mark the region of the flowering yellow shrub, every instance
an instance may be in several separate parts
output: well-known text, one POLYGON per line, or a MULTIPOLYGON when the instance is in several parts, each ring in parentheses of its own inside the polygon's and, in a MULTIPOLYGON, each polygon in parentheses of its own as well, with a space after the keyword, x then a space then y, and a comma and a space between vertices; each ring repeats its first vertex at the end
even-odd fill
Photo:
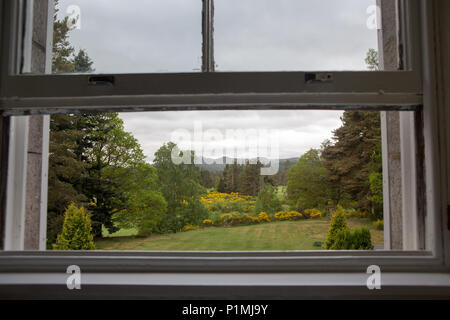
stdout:
POLYGON ((220 221, 223 224, 230 224, 231 222, 231 218, 232 218, 231 214, 227 213, 222 215, 221 214, 220 221))
POLYGON ((209 219, 205 219, 204 221, 203 219, 203 225, 206 227, 212 226, 214 225, 213 221, 209 219))
POLYGON ((356 210, 349 210, 351 211, 347 211, 346 214, 347 217, 362 218, 366 218, 367 216, 367 212, 363 212, 356 210))
POLYGON ((196 226, 189 224, 184 227, 184 231, 187 231, 200 229, 200 226, 196 226))
POLYGON ((233 225, 237 225, 241 224, 241 216, 239 214, 235 213, 231 216, 231 224, 233 225))
POLYGON ((373 224, 377 230, 384 230, 384 220, 382 220, 378 219, 377 221, 373 222, 373 224))
POLYGON ((254 208, 255 201, 252 196, 241 195, 238 193, 220 193, 215 191, 211 191, 205 196, 201 197, 201 201, 208 210, 211 211, 228 212, 235 211, 247 213, 247 212, 251 212, 254 208))
POLYGON ((255 224, 260 222, 258 218, 259 217, 252 216, 248 214, 246 214, 241 218, 241 222, 244 224, 255 224))
POLYGON ((265 212, 261 212, 258 214, 258 218, 257 218, 259 222, 270 222, 271 220, 267 213, 265 212))
POLYGON ((281 220, 279 221, 290 220, 288 221, 303 219, 304 217, 302 214, 296 211, 282 211, 275 213, 274 217, 275 219, 276 220, 281 220))
POLYGON ((323 216, 322 212, 320 210, 316 209, 307 209, 304 211, 305 215, 306 215, 313 219, 314 218, 319 218, 323 216))

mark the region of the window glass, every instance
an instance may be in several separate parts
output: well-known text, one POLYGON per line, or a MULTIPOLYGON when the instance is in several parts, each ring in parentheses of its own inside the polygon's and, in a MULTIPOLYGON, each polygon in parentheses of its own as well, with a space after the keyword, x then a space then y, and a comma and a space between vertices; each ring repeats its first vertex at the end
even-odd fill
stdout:
POLYGON ((97 73, 155 73, 178 72, 198 72, 201 68, 201 14, 202 10, 201 1, 197 0, 136 0, 132 1, 112 0, 58 0, 56 7, 57 11, 55 25, 55 43, 53 72, 84 72, 93 70, 97 73), (76 56, 79 62, 74 69, 71 63, 76 56), (93 61, 92 66, 86 61, 93 61), (66 36, 65 40, 61 35, 66 36))
POLYGON ((364 60, 370 48, 378 50, 377 37, 377 12, 374 0, 316 0, 312 1, 296 0, 215 0, 215 19, 214 23, 216 71, 277 71, 346 70, 367 70, 364 60))

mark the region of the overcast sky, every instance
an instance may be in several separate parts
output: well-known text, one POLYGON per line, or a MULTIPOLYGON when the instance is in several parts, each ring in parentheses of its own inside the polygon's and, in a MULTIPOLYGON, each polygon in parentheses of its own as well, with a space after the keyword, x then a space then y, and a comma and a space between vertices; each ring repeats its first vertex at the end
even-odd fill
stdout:
MULTIPOLYGON (((214 34, 216 71, 366 70, 364 59, 369 48, 377 48, 377 31, 368 29, 366 23, 369 16, 366 8, 375 4, 375 0, 215 0, 215 29, 214 34)), ((80 15, 80 28, 71 32, 70 41, 76 49, 84 48, 94 62, 94 67, 98 73, 185 72, 198 72, 201 67, 201 0, 59 0, 60 16, 75 13, 80 15)), ((194 121, 200 121, 205 129, 220 129, 225 136, 225 129, 256 129, 279 130, 280 158, 299 156, 312 147, 319 147, 322 141, 331 137, 332 131, 340 125, 339 116, 343 113, 332 111, 229 111, 209 112, 169 112, 121 114, 127 131, 131 132, 140 142, 149 160, 162 144, 170 140, 173 131, 181 128, 193 131, 194 121)), ((230 143, 224 140, 215 143, 225 146, 230 143)))

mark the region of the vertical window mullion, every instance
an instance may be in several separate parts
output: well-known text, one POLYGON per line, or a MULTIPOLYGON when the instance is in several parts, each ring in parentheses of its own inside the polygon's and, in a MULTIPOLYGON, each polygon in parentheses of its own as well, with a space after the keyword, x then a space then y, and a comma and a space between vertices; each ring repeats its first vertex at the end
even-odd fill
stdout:
POLYGON ((202 47, 202 72, 215 72, 214 53, 214 46, 213 35, 214 25, 213 27, 214 19, 214 0, 202 0, 203 4, 202 17, 202 40, 203 38, 202 47))

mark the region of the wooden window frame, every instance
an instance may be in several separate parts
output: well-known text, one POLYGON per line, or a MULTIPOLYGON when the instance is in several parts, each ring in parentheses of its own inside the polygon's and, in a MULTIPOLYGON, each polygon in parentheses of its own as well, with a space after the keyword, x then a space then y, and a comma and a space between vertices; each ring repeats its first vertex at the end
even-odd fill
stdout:
POLYGON ((179 288, 197 288, 197 292, 186 293, 185 297, 221 297, 220 291, 229 284, 238 297, 240 290, 253 288, 258 297, 258 287, 264 288, 259 294, 268 294, 271 288, 282 287, 289 293, 291 288, 298 297, 314 297, 306 292, 305 288, 326 289, 329 297, 340 296, 350 288, 356 293, 366 290, 362 277, 369 265, 378 265, 389 278, 384 284, 394 296, 396 285, 403 285, 407 294, 408 287, 405 283, 410 281, 410 293, 419 293, 426 285, 424 275, 434 272, 436 284, 433 293, 439 296, 448 292, 450 286, 449 271, 449 236, 444 234, 443 205, 445 198, 441 173, 446 159, 439 151, 438 110, 435 68, 436 64, 433 19, 436 12, 435 1, 399 0, 404 27, 403 32, 407 70, 391 72, 322 72, 331 74, 332 83, 308 83, 304 81, 312 72, 245 72, 227 73, 215 72, 172 74, 134 74, 102 75, 114 78, 114 85, 99 86, 90 84, 91 75, 17 75, 20 49, 17 45, 21 28, 21 1, 4 1, 2 40, 2 72, 0 80, 0 109, 5 117, 21 115, 101 111, 240 110, 251 109, 337 109, 348 110, 421 111, 423 115, 426 214, 425 251, 349 251, 231 252, 0 252, 0 273, 9 275, 0 282, 0 289, 18 285, 14 290, 24 290, 29 285, 40 285, 44 288, 54 288, 54 295, 65 285, 65 267, 74 264, 79 265, 87 276, 87 285, 95 290, 76 293, 82 295, 106 294, 104 288, 114 288, 109 294, 118 297, 128 296, 123 287, 140 287, 133 280, 152 275, 156 277, 142 282, 142 294, 147 297, 170 297, 183 296, 179 288), (241 273, 251 278, 246 285, 237 283, 241 273), (396 284, 395 276, 402 277, 403 284, 396 284), (272 279, 266 288, 264 280, 272 279), (162 287, 166 289, 163 293, 156 291, 162 287), (179 279, 171 281, 170 276, 179 279))

